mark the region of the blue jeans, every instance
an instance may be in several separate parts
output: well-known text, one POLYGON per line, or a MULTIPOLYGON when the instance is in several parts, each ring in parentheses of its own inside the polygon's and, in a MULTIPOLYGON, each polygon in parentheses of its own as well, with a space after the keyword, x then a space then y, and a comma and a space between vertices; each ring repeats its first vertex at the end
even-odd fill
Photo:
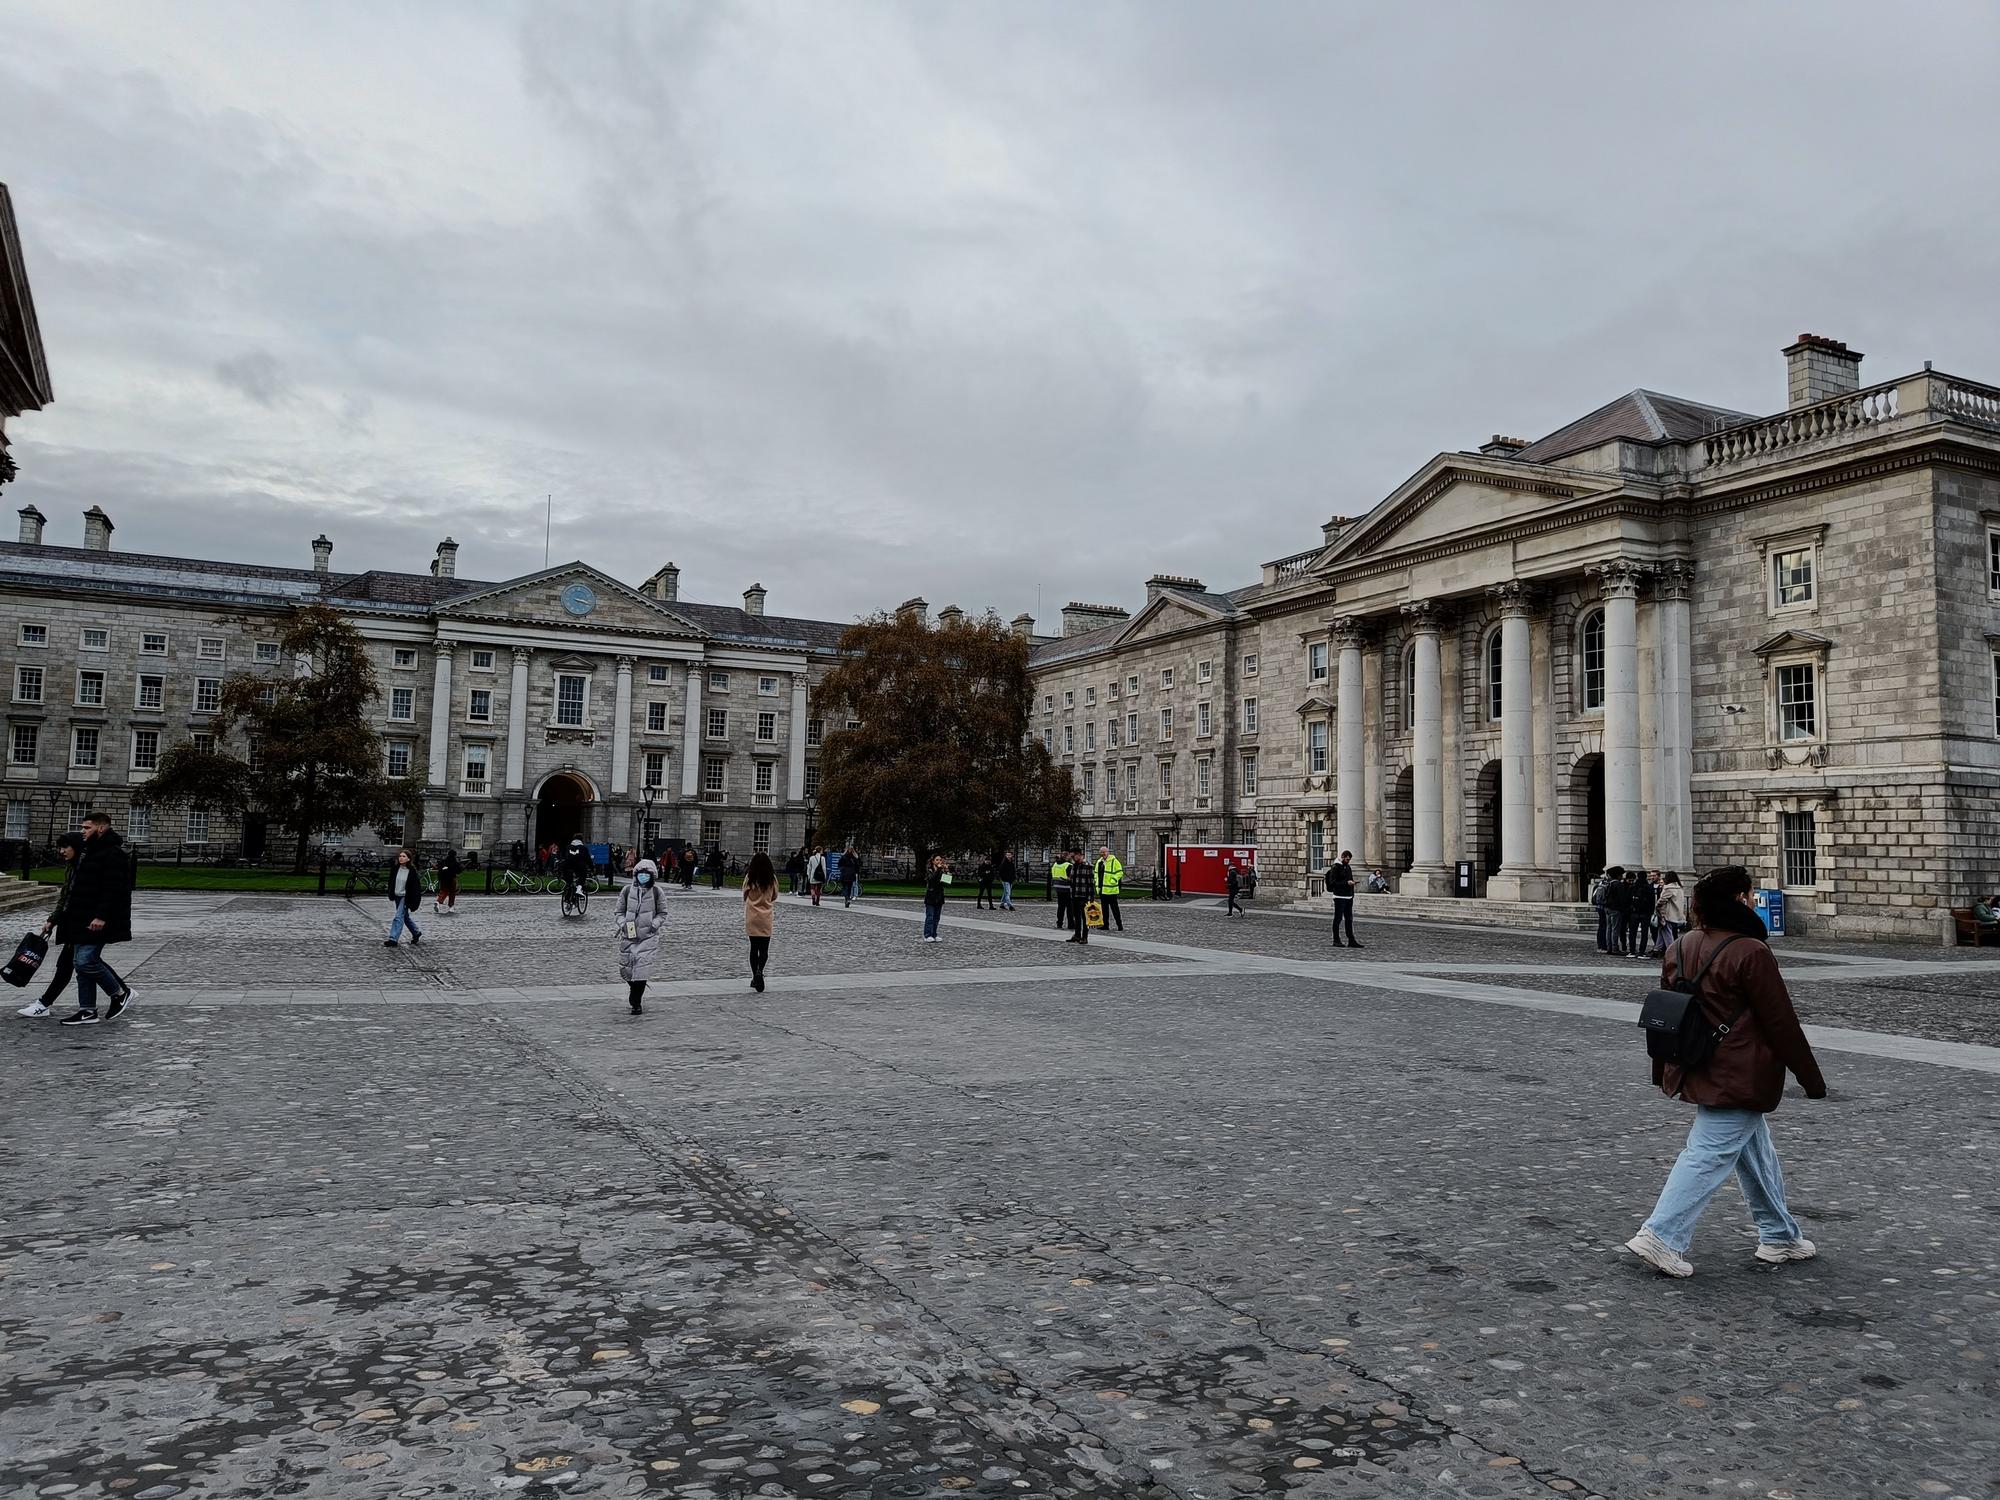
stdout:
POLYGON ((844 882, 842 887, 845 905, 851 906, 858 893, 858 879, 851 879, 844 882))
POLYGON ((932 905, 926 904, 925 911, 923 936, 927 938, 936 937, 943 909, 941 905, 932 905))
POLYGON ((406 924, 413 938, 420 939, 422 935, 411 910, 399 902, 395 908, 395 913, 390 924, 388 936, 390 941, 398 941, 406 924))
POLYGON ((74 965, 80 1009, 93 1011, 96 1007, 96 992, 100 984, 108 996, 115 998, 126 994, 126 985, 102 958, 104 944, 95 942, 80 942, 74 946, 74 965))
POLYGON ((1011 891, 1012 887, 1012 881, 1001 881, 1000 885, 1002 906, 1008 908, 1012 907, 1011 891))
POLYGON ((1687 1252, 1700 1217, 1715 1192, 1734 1172, 1763 1244, 1788 1243, 1802 1238, 1799 1226, 1786 1210, 1781 1169, 1765 1116, 1755 1110, 1699 1107, 1686 1145, 1673 1166, 1655 1207, 1644 1226, 1678 1254, 1687 1252))

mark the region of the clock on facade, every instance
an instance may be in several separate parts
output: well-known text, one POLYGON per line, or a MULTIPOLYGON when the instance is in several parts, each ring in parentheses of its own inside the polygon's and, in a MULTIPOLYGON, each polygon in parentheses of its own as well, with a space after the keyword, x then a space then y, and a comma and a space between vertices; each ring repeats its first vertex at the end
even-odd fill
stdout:
POLYGON ((593 589, 584 582, 576 582, 567 586, 561 591, 560 600, 565 611, 574 616, 586 616, 594 607, 598 599, 593 589))

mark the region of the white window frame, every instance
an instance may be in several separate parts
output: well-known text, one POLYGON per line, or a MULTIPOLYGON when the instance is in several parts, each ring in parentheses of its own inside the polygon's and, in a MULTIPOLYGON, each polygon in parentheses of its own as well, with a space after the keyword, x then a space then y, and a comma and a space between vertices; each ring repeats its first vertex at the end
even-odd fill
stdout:
POLYGON ((1075 694, 1073 690, 1064 690, 1062 695, 1063 707, 1066 712, 1074 710, 1075 702, 1075 694))
POLYGON ((1772 738, 1779 746, 1816 744, 1825 741, 1825 673, 1819 653, 1794 653, 1773 657, 1768 666, 1769 694, 1772 738), (1811 732, 1787 734, 1786 730, 1785 675, 1800 670, 1810 673, 1811 695, 1804 701, 1810 705, 1811 732))
POLYGON ((253 660, 259 664, 280 664, 282 660, 282 647, 279 641, 257 641, 253 647, 253 660))
POLYGON ((12 702, 28 704, 43 704, 46 700, 46 670, 40 665, 25 663, 17 663, 12 702), (24 676, 27 672, 34 674, 34 692, 30 694, 23 691, 24 676))
POLYGON ((726 670, 711 670, 707 672, 706 690, 714 692, 729 692, 731 688, 731 673, 726 670))
POLYGON ((413 647, 391 647, 391 669, 401 671, 415 671, 418 666, 418 650, 413 647))
POLYGON ((755 735, 756 741, 760 743, 776 743, 777 715, 775 711, 759 711, 757 715, 755 735))
POLYGON ((1260 660, 1258 653, 1253 652, 1244 654, 1242 661, 1242 675, 1247 678, 1259 675, 1260 660))
POLYGON ((752 854, 769 854, 771 846, 772 824, 767 821, 755 821, 752 826, 752 854))
POLYGON ((1778 866, 1780 887, 1786 891, 1817 892, 1823 885, 1819 845, 1819 809, 1782 807, 1777 811, 1778 866), (1795 854, 1801 852, 1804 859, 1810 862, 1812 879, 1795 880, 1795 854), (1804 840, 1795 840, 1792 836, 1795 830, 1805 833, 1804 840))
POLYGON ((139 655, 164 656, 170 655, 170 636, 168 632, 142 631, 140 635, 139 655))
POLYGON ((753 794, 761 796, 775 795, 775 762, 765 759, 760 759, 753 764, 753 794))
POLYGON ((705 756, 700 759, 703 795, 727 796, 727 760, 718 756, 705 756))
POLYGON ((648 663, 648 682, 656 684, 666 684, 670 682, 670 664, 662 662, 648 663))
POLYGON ((1401 727, 1405 733, 1414 733, 1416 714, 1416 644, 1413 638, 1405 645, 1402 656, 1401 727))
POLYGON ((1986 527, 1986 561, 1987 591, 1989 599, 2000 600, 2000 522, 1990 522, 1986 527))
POLYGON ((1205 699, 1198 701, 1196 708, 1196 724, 1195 733, 1197 738, 1207 738, 1213 735, 1213 714, 1211 702, 1205 699))
POLYGON ((81 627, 79 634, 79 652, 103 653, 109 651, 109 639, 110 633, 108 627, 81 627), (93 635, 100 638, 96 644, 90 643, 93 635))
POLYGON ((493 690, 489 688, 469 688, 467 698, 466 721, 470 723, 489 724, 493 723, 493 690), (482 698, 484 702, 484 712, 479 711, 482 698))
POLYGON ((208 842, 211 829, 210 812, 204 808, 189 807, 184 811, 182 843, 203 844, 208 842))
POLYGON ((704 722, 704 739, 718 741, 727 740, 729 711, 721 708, 711 708, 706 711, 704 722))
POLYGON ((1136 710, 1127 713, 1126 722, 1126 740, 1128 745, 1135 746, 1140 743, 1139 714, 1136 710))
POLYGON ((405 777, 411 774, 411 768, 414 762, 414 747, 411 741, 397 739, 384 742, 385 774, 392 777, 405 777), (401 770, 397 769, 398 752, 401 753, 402 765, 401 770))
POLYGON ((664 701, 648 701, 645 706, 646 714, 645 733, 668 733, 670 726, 670 704, 664 701))
POLYGON ((1084 704, 1086 708, 1095 708, 1097 701, 1097 692, 1095 686, 1087 686, 1085 690, 1084 704))
POLYGON ((1820 607, 1823 566, 1822 548, 1825 526, 1821 524, 1786 531, 1757 538, 1759 565, 1762 571, 1762 590, 1770 617, 1813 616, 1820 607), (1781 603, 1778 567, 1781 556, 1796 552, 1806 552, 1809 572, 1809 596, 1803 600, 1781 603))
POLYGON ((1158 733, 1157 737, 1160 742, 1170 742, 1174 736, 1174 711, 1172 705, 1160 707, 1158 714, 1158 733))
POLYGON ((1120 734, 1121 724, 1120 720, 1116 715, 1106 720, 1106 742, 1107 748, 1119 748, 1121 740, 1120 734))
POLYGON ((1604 712, 1608 686, 1608 646, 1606 613, 1600 605, 1586 609, 1578 619, 1576 630, 1577 702, 1580 714, 1600 715, 1604 712), (1593 674, 1591 641, 1593 620, 1596 634, 1595 702, 1592 693, 1593 674))
POLYGON ((823 743, 824 735, 824 719, 817 717, 808 718, 806 733, 806 744, 808 748, 817 748, 823 743))
POLYGON ((101 762, 102 736, 100 728, 95 725, 73 725, 72 729, 69 765, 71 769, 86 770, 99 769, 101 762), (87 735, 89 746, 86 760, 84 746, 87 735))
POLYGON ((551 707, 551 723, 558 728, 590 728, 592 720, 592 704, 593 672, 565 671, 554 673, 554 696, 551 707), (566 681, 580 681, 582 686, 578 717, 574 722, 563 718, 563 685, 566 681))
POLYGON ((1205 684, 1213 681, 1213 665, 1212 660, 1199 660, 1196 665, 1196 684, 1205 684))
POLYGON ((158 728, 149 726, 134 727, 131 735, 129 769, 135 772, 149 773, 157 769, 161 750, 161 732, 158 728), (148 736, 151 742, 151 763, 141 763, 141 744, 148 736))
POLYGON ((143 804, 135 804, 127 810, 125 832, 127 844, 148 844, 151 839, 151 822, 152 808, 143 804))
POLYGON ((1495 625, 1487 633, 1482 643, 1481 652, 1482 674, 1485 693, 1485 720, 1490 723, 1501 723, 1503 714, 1503 671, 1504 649, 1502 626, 1495 625))
POLYGON ((49 628, 46 624, 33 622, 24 622, 19 625, 17 639, 19 647, 30 649, 46 649, 49 641, 49 628))
POLYGON ((1159 799, 1163 805, 1170 805, 1174 796, 1173 763, 1172 758, 1163 758, 1158 763, 1158 779, 1159 799))
POLYGON ((1259 699, 1255 696, 1247 696, 1242 701, 1242 733, 1246 735, 1254 735, 1259 733, 1259 699))
POLYGON ((720 819, 704 818, 702 822, 701 842, 704 847, 718 847, 720 842, 722 827, 720 819))
POLYGON ((1310 684, 1329 681, 1329 644, 1325 642, 1312 642, 1307 644, 1307 679, 1310 684))
POLYGON ((415 723, 414 687, 391 687, 389 695, 388 719, 391 723, 415 723), (400 701, 404 711, 399 713, 398 707, 400 701))
POLYGON ((1067 723, 1062 727, 1063 739, 1063 754, 1073 754, 1075 749, 1074 725, 1067 723))
POLYGON ((462 789, 465 794, 480 795, 490 790, 492 783, 493 748, 484 742, 466 744, 463 748, 461 759, 462 771, 462 789), (475 765, 483 771, 483 775, 474 776, 475 765))
POLYGON ((197 638, 197 660, 207 662, 222 661, 226 660, 226 638, 202 636, 197 638))
POLYGON ((642 787, 663 788, 666 784, 668 761, 666 751, 649 750, 644 752, 642 764, 642 787))
POLYGON ((765 675, 758 678, 758 692, 760 696, 776 696, 780 693, 779 680, 776 676, 765 675))
POLYGON ((1164 667, 1159 670, 1159 688, 1163 691, 1173 690, 1175 683, 1175 667, 1164 667))
POLYGON ((1044 694, 1043 701, 1043 711, 1045 715, 1052 715, 1054 711, 1054 694, 1044 694))
POLYGON ((1137 696, 1139 689, 1139 678, 1137 674, 1129 674, 1126 678, 1126 690, 1128 696, 1137 696))
MULTIPOLYGON (((468 658, 468 671, 482 673, 492 673, 496 671, 496 653, 493 649, 479 648, 470 651, 468 658)), ((469 814, 468 816, 484 816, 477 814, 469 814)))
POLYGON ((1307 773, 1311 775, 1325 775, 1328 768, 1328 720, 1321 718, 1306 721, 1305 757, 1307 773))
POLYGON ((106 708, 107 673, 102 669, 78 669, 76 674, 75 695, 74 701, 77 707, 106 708), (94 680, 96 696, 86 696, 85 685, 87 680, 94 680))
POLYGON ((165 677, 164 673, 135 673, 134 692, 134 706, 136 711, 155 712, 164 712, 165 695, 164 691, 165 677), (154 701, 147 702, 147 691, 149 683, 153 690, 154 701))
POLYGON ((11 727, 8 743, 9 764, 31 766, 38 763, 39 751, 40 726, 36 724, 16 724, 11 727), (27 743, 28 754, 24 756, 20 753, 24 736, 27 743))
POLYGON ((1254 798, 1257 794, 1258 755, 1253 752, 1240 756, 1240 796, 1244 798, 1254 798))
POLYGON ((1093 752, 1097 749, 1096 721, 1086 721, 1084 726, 1085 736, 1085 743, 1084 747, 1086 752, 1093 752))

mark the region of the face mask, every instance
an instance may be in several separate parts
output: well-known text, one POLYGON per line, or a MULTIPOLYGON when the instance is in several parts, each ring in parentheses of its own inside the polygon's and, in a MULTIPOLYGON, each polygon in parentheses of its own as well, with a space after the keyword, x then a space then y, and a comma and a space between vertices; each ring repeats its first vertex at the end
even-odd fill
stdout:
POLYGON ((650 873, 642 872, 635 877, 637 885, 643 886, 647 886, 652 883, 653 877, 650 873))

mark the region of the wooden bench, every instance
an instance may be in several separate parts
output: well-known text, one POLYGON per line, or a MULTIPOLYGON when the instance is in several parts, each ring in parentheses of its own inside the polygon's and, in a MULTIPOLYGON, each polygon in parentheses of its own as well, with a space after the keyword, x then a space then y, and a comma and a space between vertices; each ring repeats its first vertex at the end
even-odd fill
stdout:
POLYGON ((1974 917, 1972 908, 1952 908, 1957 941, 1960 946, 2000 945, 2000 925, 1978 923, 1974 917))

